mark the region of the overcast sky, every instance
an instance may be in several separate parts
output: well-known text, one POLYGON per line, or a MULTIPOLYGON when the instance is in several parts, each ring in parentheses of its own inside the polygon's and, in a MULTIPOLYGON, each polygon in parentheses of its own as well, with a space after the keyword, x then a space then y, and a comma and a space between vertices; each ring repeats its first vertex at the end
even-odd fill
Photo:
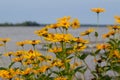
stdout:
POLYGON ((0 23, 5 22, 14 22, 12 23, 27 21, 25 20, 36 21, 40 23, 52 23, 56 22, 56 19, 65 16, 70 16, 74 18, 78 18, 80 20, 81 24, 85 24, 86 23, 91 24, 95 24, 96 22, 96 14, 90 11, 92 10, 89 9, 98 7, 105 8, 106 10, 106 12, 100 14, 100 24, 113 24, 114 22, 114 16, 116 15, 120 15, 120 0, 0 0, 0 23))

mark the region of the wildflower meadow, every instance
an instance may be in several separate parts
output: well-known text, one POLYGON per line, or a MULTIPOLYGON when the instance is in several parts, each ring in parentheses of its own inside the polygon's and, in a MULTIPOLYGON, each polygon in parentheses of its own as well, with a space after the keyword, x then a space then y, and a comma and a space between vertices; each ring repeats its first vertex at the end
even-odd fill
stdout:
POLYGON ((100 15, 98 14, 103 14, 104 16, 105 9, 103 8, 92 8, 90 12, 94 12, 96 17, 97 26, 91 27, 84 31, 79 33, 78 32, 79 36, 74 36, 71 32, 70 34, 69 29, 75 30, 79 28, 80 28, 80 22, 77 18, 73 18, 69 16, 65 16, 57 19, 56 23, 48 25, 39 30, 35 30, 34 34, 41 38, 39 39, 41 40, 24 40, 16 42, 16 46, 19 46, 18 50, 12 51, 8 51, 7 48, 10 48, 6 44, 10 42, 10 38, 0 38, 0 47, 4 47, 4 53, 0 53, 1 63, 2 61, 2 57, 6 57, 9 58, 10 63, 2 66, 0 66, 0 79, 5 80, 87 80, 85 75, 88 71, 90 75, 89 80, 120 80, 120 16, 114 16, 115 21, 115 25, 108 25, 107 27, 109 32, 105 33, 107 34, 99 35, 99 34, 96 29, 99 27, 99 19, 100 15), (90 48, 89 52, 86 52, 86 50, 91 43, 91 34, 94 34, 95 42, 95 47, 90 47, 90 48), (86 59, 92 57, 93 65, 92 69, 88 63, 87 63, 86 59), (45 50, 46 51, 42 52, 37 48, 37 45, 42 45, 45 50), (99 37, 102 37, 104 41, 103 43, 99 43, 98 41, 99 37), (26 50, 25 48, 26 46, 24 45, 30 45, 31 47, 32 48, 26 50), (84 39, 83 36, 87 36, 87 39, 84 39), (55 30, 52 33, 51 30, 55 30), (19 65, 20 66, 15 66, 15 65, 19 65))

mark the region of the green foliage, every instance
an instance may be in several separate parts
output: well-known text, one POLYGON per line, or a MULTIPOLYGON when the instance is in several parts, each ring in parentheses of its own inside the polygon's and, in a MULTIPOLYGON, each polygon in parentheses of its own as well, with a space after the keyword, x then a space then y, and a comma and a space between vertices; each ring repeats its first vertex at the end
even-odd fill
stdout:
POLYGON ((84 53, 83 54, 78 56, 79 59, 83 60, 89 55, 84 53))
POLYGON ((0 67, 0 70, 6 70, 8 69, 4 67, 0 67))

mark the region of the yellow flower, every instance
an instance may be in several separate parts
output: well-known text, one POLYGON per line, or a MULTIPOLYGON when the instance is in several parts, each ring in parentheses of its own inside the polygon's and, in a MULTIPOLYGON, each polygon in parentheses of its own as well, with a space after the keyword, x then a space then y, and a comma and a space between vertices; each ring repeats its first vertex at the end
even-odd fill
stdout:
POLYGON ((16 45, 19 46, 23 47, 24 45, 28 43, 27 40, 22 41, 16 42, 16 45))
POLYGON ((28 51, 24 54, 24 58, 29 60, 33 60, 36 59, 36 58, 41 56, 41 53, 37 51, 30 50, 28 51))
POLYGON ((42 73, 46 71, 49 67, 46 65, 41 66, 38 70, 38 72, 41 72, 42 73))
POLYGON ((67 50, 66 54, 71 54, 75 52, 74 50, 67 50))
POLYGON ((114 50, 114 55, 118 58, 120 59, 120 52, 118 50, 114 50))
POLYGON ((112 63, 120 63, 120 60, 113 60, 112 63))
POLYGON ((61 67, 65 64, 60 60, 56 59, 57 60, 53 60, 53 63, 52 61, 51 66, 56 66, 61 67))
POLYGON ((0 38, 0 42, 1 41, 4 43, 8 42, 9 40, 10 42, 10 38, 0 38))
POLYGON ((120 16, 114 16, 115 20, 116 23, 120 23, 120 16))
POLYGON ((80 27, 80 23, 78 19, 74 19, 71 25, 73 29, 75 29, 80 27))
POLYGON ((14 54, 14 52, 8 52, 3 55, 5 56, 10 56, 14 54))
POLYGON ((111 30, 119 30, 120 28, 120 26, 114 25, 112 26, 108 26, 108 29, 111 30))
POLYGON ((70 16, 64 16, 63 18, 59 18, 57 22, 57 25, 64 28, 68 29, 70 26, 70 16))
POLYGON ((55 80, 67 80, 67 78, 61 76, 54 79, 55 80))
POLYGON ((20 50, 15 52, 14 53, 13 55, 18 57, 22 56, 25 52, 24 50, 20 50))
POLYGON ((25 80, 21 78, 16 77, 18 78, 15 78, 15 80, 25 80))
POLYGON ((73 37, 72 34, 56 34, 55 37, 58 41, 63 42, 67 42, 71 41, 73 37))
POLYGON ((81 43, 77 45, 75 45, 73 50, 76 51, 82 51, 87 47, 83 44, 81 43))
POLYGON ((104 38, 109 38, 110 36, 110 34, 104 34, 103 33, 102 38, 106 39, 104 38))
POLYGON ((105 60, 100 59, 96 59, 95 57, 94 62, 96 63, 100 63, 104 61, 105 60))
POLYGON ((4 80, 8 79, 11 79, 17 75, 15 70, 11 68, 10 69, 4 70, 0 70, 0 77, 6 79, 4 80))
POLYGON ((31 60, 27 60, 22 63, 25 65, 29 65, 33 63, 33 61, 31 60))
POLYGON ((47 35, 44 39, 48 41, 54 42, 58 42, 57 41, 55 38, 55 34, 50 33, 50 34, 47 35))
POLYGON ((108 32, 108 34, 114 36, 116 32, 114 30, 110 30, 112 31, 108 32))
POLYGON ((63 51, 62 50, 62 48, 59 48, 55 47, 50 49, 47 51, 55 53, 63 51))
POLYGON ((32 68, 28 68, 23 71, 21 71, 22 76, 23 75, 27 75, 32 73, 32 68))
POLYGON ((0 46, 4 46, 4 44, 0 43, 0 46))
POLYGON ((40 40, 28 40, 28 44, 35 45, 36 45, 40 43, 40 40))
POLYGON ((71 65, 71 69, 74 69, 82 64, 82 62, 78 62, 80 63, 76 62, 72 64, 71 65))
POLYGON ((78 43, 82 43, 85 44, 90 42, 87 40, 82 39, 84 38, 76 37, 78 38, 73 38, 73 42, 74 41, 78 43))
POLYGON ((12 61, 15 62, 22 62, 23 58, 24 59, 21 55, 21 57, 12 58, 12 61))
POLYGON ((41 30, 35 30, 37 31, 33 32, 39 36, 46 36, 48 33, 48 28, 44 27, 46 28, 39 29, 41 30))
POLYGON ((105 12, 105 9, 103 8, 92 8, 91 11, 94 12, 98 13, 105 12))
POLYGON ((96 48, 100 50, 105 49, 109 49, 110 47, 110 45, 108 44, 98 44, 97 43, 96 48))
POLYGON ((91 33, 95 31, 95 29, 91 28, 88 29, 84 32, 81 33, 81 36, 89 35, 91 33))
POLYGON ((51 23, 50 28, 55 29, 59 27, 57 23, 53 24, 52 25, 51 23))
POLYGON ((11 79, 12 77, 7 70, 0 70, 0 77, 3 78, 7 79, 11 79))
POLYGON ((69 16, 65 16, 61 18, 56 19, 58 20, 58 22, 64 21, 68 21, 72 18, 69 16))
POLYGON ((58 25, 64 28, 68 29, 70 26, 70 22, 66 20, 60 22, 58 22, 58 25))
POLYGON ((56 34, 49 34, 45 39, 51 42, 70 42, 71 41, 73 37, 72 34, 64 34, 58 33, 56 34))

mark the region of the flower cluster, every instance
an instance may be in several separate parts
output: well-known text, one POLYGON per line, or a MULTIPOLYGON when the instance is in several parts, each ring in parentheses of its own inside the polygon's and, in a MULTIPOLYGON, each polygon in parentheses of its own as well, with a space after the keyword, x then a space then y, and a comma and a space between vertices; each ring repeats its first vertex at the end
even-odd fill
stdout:
MULTIPOLYGON (((0 55, 2 56, 0 57, 8 57, 10 62, 10 63, 6 64, 7 67, 3 66, 0 67, 0 78, 4 80, 87 80, 85 76, 86 76, 86 72, 93 76, 88 79, 93 80, 119 80, 120 78, 120 28, 119 24, 116 24, 108 27, 109 31, 105 34, 101 35, 105 41, 106 42, 100 43, 97 40, 99 35, 98 34, 95 30, 94 28, 89 28, 85 31, 78 33, 81 34, 77 37, 71 34, 69 30, 72 29, 76 29, 80 28, 80 23, 78 19, 77 18, 73 19, 69 16, 65 16, 61 18, 58 18, 56 23, 48 25, 47 25, 39 30, 36 30, 34 33, 38 36, 39 36, 41 40, 25 40, 16 42, 17 47, 19 48, 15 51, 7 51, 7 45, 6 43, 11 39, 7 38, 0 38, 0 46, 6 47, 5 48, 5 53, 0 55), (91 33, 94 34, 96 45, 92 47, 89 47, 92 43, 90 39, 91 35, 91 33), (93 62, 91 64, 94 66, 91 68, 87 61, 87 60, 91 58, 93 62), (36 47, 39 46, 42 45, 42 48, 46 51, 41 51, 36 47), (25 45, 29 45, 33 46, 29 49, 24 47, 28 47, 25 45), (88 36, 88 39, 84 39, 83 36, 88 36), (108 74, 108 72, 110 72, 114 74, 112 75, 108 74)), ((93 8, 92 11, 98 13, 104 12, 105 10, 101 8, 93 8)), ((117 23, 119 23, 119 16, 115 17, 117 23)))

